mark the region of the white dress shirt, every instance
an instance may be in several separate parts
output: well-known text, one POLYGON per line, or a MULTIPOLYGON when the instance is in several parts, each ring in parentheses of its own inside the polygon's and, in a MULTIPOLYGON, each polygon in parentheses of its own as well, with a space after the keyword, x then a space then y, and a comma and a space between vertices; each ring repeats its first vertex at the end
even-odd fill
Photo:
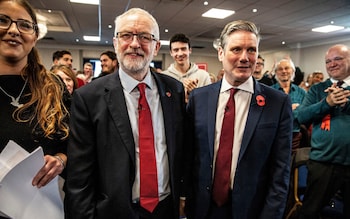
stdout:
POLYGON ((132 201, 138 201, 140 196, 140 181, 139 148, 138 114, 138 107, 139 91, 137 87, 138 83, 144 83, 147 85, 146 90, 146 98, 151 111, 154 136, 156 158, 158 182, 159 199, 162 200, 170 194, 169 177, 169 168, 164 124, 163 113, 161 105, 160 98, 155 80, 151 75, 150 70, 143 81, 138 81, 119 69, 119 74, 125 97, 127 107, 135 144, 136 173, 132 191, 132 201))
POLYGON ((215 129, 214 155, 213 164, 213 175, 214 177, 215 163, 219 145, 221 132, 224 115, 225 108, 229 98, 230 94, 230 89, 233 88, 238 89, 234 96, 235 102, 235 116, 234 135, 234 139, 232 151, 231 177, 231 189, 233 188, 233 184, 238 160, 238 156, 240 151, 243 135, 245 128, 251 100, 252 95, 254 92, 253 80, 251 76, 246 82, 237 87, 234 87, 228 83, 224 76, 223 78, 219 96, 217 109, 215 129))

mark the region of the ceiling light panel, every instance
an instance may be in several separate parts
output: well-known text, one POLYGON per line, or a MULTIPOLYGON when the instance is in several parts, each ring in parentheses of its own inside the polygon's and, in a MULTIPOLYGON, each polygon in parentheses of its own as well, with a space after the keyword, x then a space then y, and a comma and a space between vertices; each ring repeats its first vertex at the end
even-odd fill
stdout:
POLYGON ((215 8, 211 8, 211 9, 201 15, 204 17, 219 19, 223 19, 230 16, 236 12, 232 10, 219 9, 215 8))
POLYGON ((317 28, 313 28, 312 31, 315 32, 320 32, 325 33, 341 30, 345 28, 343 26, 329 25, 325 25, 327 26, 322 26, 317 28))
POLYGON ((70 2, 75 3, 89 4, 94 5, 99 5, 99 1, 101 0, 70 0, 70 2))

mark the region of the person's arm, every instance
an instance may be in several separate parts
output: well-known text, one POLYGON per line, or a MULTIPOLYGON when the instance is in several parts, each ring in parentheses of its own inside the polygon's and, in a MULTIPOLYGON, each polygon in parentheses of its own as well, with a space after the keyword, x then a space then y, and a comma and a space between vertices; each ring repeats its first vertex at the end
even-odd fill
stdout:
POLYGON ((67 159, 66 155, 62 153, 59 153, 53 156, 51 155, 45 155, 44 158, 45 163, 44 165, 39 171, 33 179, 32 184, 33 186, 37 186, 39 188, 45 186, 53 179, 58 175, 62 173, 65 167, 67 159))

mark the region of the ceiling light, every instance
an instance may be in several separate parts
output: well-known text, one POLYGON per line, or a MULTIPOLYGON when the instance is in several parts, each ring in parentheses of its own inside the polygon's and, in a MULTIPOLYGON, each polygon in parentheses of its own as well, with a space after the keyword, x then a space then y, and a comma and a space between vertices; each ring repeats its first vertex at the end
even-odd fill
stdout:
POLYGON ((95 5, 99 5, 99 0, 70 0, 70 2, 75 3, 90 4, 95 5))
POLYGON ((312 31, 315 32, 319 32, 326 33, 330 32, 344 29, 346 27, 341 26, 331 25, 327 25, 325 26, 320 27, 316 28, 313 28, 312 31))
POLYGON ((170 45, 170 41, 168 40, 160 40, 161 45, 163 46, 164 45, 165 46, 169 46, 170 45))
POLYGON ((83 39, 86 41, 100 41, 100 36, 83 36, 83 39))
POLYGON ((204 3, 203 3, 205 6, 209 4, 208 1, 204 1, 204 3))
POLYGON ((252 9, 252 12, 255 13, 259 10, 257 9, 252 9))
POLYGON ((232 10, 228 10, 222 9, 213 8, 209 10, 203 14, 201 15, 204 17, 214 18, 219 19, 223 19, 235 13, 236 12, 232 10))

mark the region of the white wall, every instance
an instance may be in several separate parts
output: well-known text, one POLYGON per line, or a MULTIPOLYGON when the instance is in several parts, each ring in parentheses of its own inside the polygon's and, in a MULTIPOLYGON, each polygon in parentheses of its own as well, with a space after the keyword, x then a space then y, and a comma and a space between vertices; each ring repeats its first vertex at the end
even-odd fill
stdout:
MULTIPOLYGON (((320 70, 325 74, 325 78, 329 77, 326 71, 324 61, 324 55, 329 47, 337 43, 341 43, 350 47, 350 41, 339 42, 316 46, 312 46, 304 48, 286 48, 285 50, 264 52, 265 51, 259 51, 265 60, 265 66, 264 70, 270 70, 275 62, 283 58, 288 57, 292 59, 296 66, 300 67, 303 72, 305 72, 305 78, 309 74, 316 70, 320 70)), ((82 62, 83 58, 98 58, 103 51, 110 50, 114 50, 113 46, 97 47, 65 46, 40 45, 40 41, 37 46, 41 58, 44 65, 48 68, 50 68, 52 64, 52 54, 57 50, 65 49, 71 52, 73 57, 73 67, 77 69, 82 69, 83 63, 82 62)), ((208 72, 216 74, 221 68, 221 64, 217 57, 217 52, 213 49, 212 54, 204 54, 194 48, 190 57, 190 61, 198 63, 208 63, 208 72)), ((167 50, 163 49, 154 59, 154 60, 163 62, 163 69, 166 69, 174 61, 167 50)))

